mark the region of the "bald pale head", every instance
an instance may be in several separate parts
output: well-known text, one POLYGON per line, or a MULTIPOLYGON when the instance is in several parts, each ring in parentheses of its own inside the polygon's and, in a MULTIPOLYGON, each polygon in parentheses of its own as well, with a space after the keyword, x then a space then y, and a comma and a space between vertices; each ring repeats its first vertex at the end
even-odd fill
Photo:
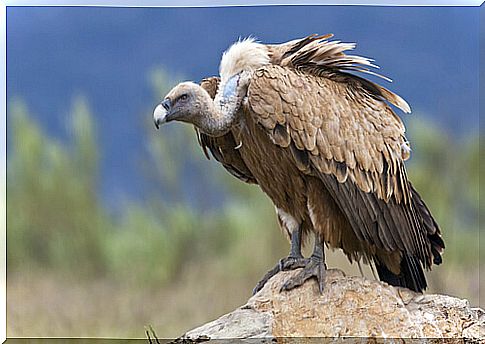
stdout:
POLYGON ((155 108, 153 116, 155 124, 157 128, 163 123, 176 120, 196 124, 197 122, 197 117, 200 117, 203 106, 203 101, 205 101, 208 95, 199 85, 192 82, 182 82, 176 86, 169 92, 161 103, 155 108))

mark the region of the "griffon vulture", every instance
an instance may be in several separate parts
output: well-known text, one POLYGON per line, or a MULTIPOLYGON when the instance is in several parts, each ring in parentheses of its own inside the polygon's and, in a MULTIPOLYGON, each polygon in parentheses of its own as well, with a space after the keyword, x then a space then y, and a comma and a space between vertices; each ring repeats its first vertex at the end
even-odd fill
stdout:
POLYGON ((356 45, 329 40, 332 35, 312 36, 278 45, 264 45, 251 38, 236 42, 223 55, 220 64, 220 77, 205 78, 200 85, 185 81, 172 89, 154 111, 154 120, 157 128, 163 123, 176 120, 194 125, 202 148, 209 158, 208 151, 232 174, 244 182, 258 184, 274 203, 281 228, 288 235, 291 245, 289 256, 281 260, 256 286, 254 292, 260 290, 267 280, 280 271, 303 268, 283 285, 282 290, 295 288, 311 277, 317 278, 321 292, 324 288, 326 271, 324 245, 342 249, 350 261, 362 261, 375 266, 380 279, 392 285, 405 287, 421 292, 428 286, 422 269, 441 263, 444 246, 439 227, 425 204, 408 179, 404 162, 411 155, 403 123, 391 108, 390 103, 408 114, 410 107, 400 96, 354 73, 359 72, 374 74, 368 67, 376 67, 371 59, 345 54, 356 45), (310 233, 314 233, 314 251, 310 258, 302 256, 301 245, 310 233))

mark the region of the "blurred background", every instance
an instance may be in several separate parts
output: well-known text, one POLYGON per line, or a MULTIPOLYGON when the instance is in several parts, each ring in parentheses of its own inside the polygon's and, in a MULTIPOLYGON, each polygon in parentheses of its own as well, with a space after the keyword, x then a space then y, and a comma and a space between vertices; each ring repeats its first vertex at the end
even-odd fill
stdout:
MULTIPOLYGON (((479 33, 478 8, 346 7, 277 6, 273 7, 189 8, 116 8, 8 7, 7 12, 7 86, 8 98, 7 195, 7 336, 45 336, 144 337, 145 326, 152 325, 160 337, 175 337, 189 329, 213 319, 243 304, 262 275, 288 252, 289 246, 277 228, 273 206, 257 187, 241 183, 203 155, 191 127, 173 123, 156 132, 152 122, 152 109, 176 82, 216 75, 221 54, 235 39, 252 35, 267 43, 277 43, 315 33, 335 33, 335 39, 358 43, 357 54, 375 58, 383 74, 395 80, 386 86, 405 98, 413 109, 412 115, 402 115, 414 153, 407 165, 410 177, 442 227, 446 244, 443 264, 427 274, 431 293, 444 293, 468 299, 473 306, 485 306, 479 287, 485 280, 485 270, 479 275, 479 172, 480 154, 478 102, 479 33)), ((342 254, 334 251, 328 259, 328 266, 342 268, 348 275, 359 275, 358 268, 349 264, 342 254)))

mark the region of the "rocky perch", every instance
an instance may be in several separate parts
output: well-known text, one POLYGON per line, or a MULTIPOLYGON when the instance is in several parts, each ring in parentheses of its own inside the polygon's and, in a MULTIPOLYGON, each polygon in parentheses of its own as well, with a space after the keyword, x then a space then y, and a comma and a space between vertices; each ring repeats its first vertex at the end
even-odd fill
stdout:
POLYGON ((297 337, 298 338, 320 337, 399 338, 452 338, 467 342, 485 343, 485 311, 478 308, 471 308, 468 301, 444 295, 432 294, 419 294, 404 288, 396 288, 379 281, 370 280, 360 277, 347 277, 339 270, 328 270, 325 291, 320 296, 315 279, 310 280, 300 287, 288 292, 279 292, 281 285, 296 271, 282 272, 272 278, 259 293, 250 298, 246 304, 220 318, 188 332, 176 341, 197 342, 215 339, 249 339, 253 338, 266 339, 297 337))

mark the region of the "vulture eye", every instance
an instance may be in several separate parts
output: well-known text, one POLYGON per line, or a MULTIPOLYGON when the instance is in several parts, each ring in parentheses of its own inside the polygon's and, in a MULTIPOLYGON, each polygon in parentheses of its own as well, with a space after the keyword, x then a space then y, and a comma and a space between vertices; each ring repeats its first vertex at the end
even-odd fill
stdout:
POLYGON ((186 94, 182 94, 179 98, 180 100, 185 101, 188 97, 188 95, 186 94))

